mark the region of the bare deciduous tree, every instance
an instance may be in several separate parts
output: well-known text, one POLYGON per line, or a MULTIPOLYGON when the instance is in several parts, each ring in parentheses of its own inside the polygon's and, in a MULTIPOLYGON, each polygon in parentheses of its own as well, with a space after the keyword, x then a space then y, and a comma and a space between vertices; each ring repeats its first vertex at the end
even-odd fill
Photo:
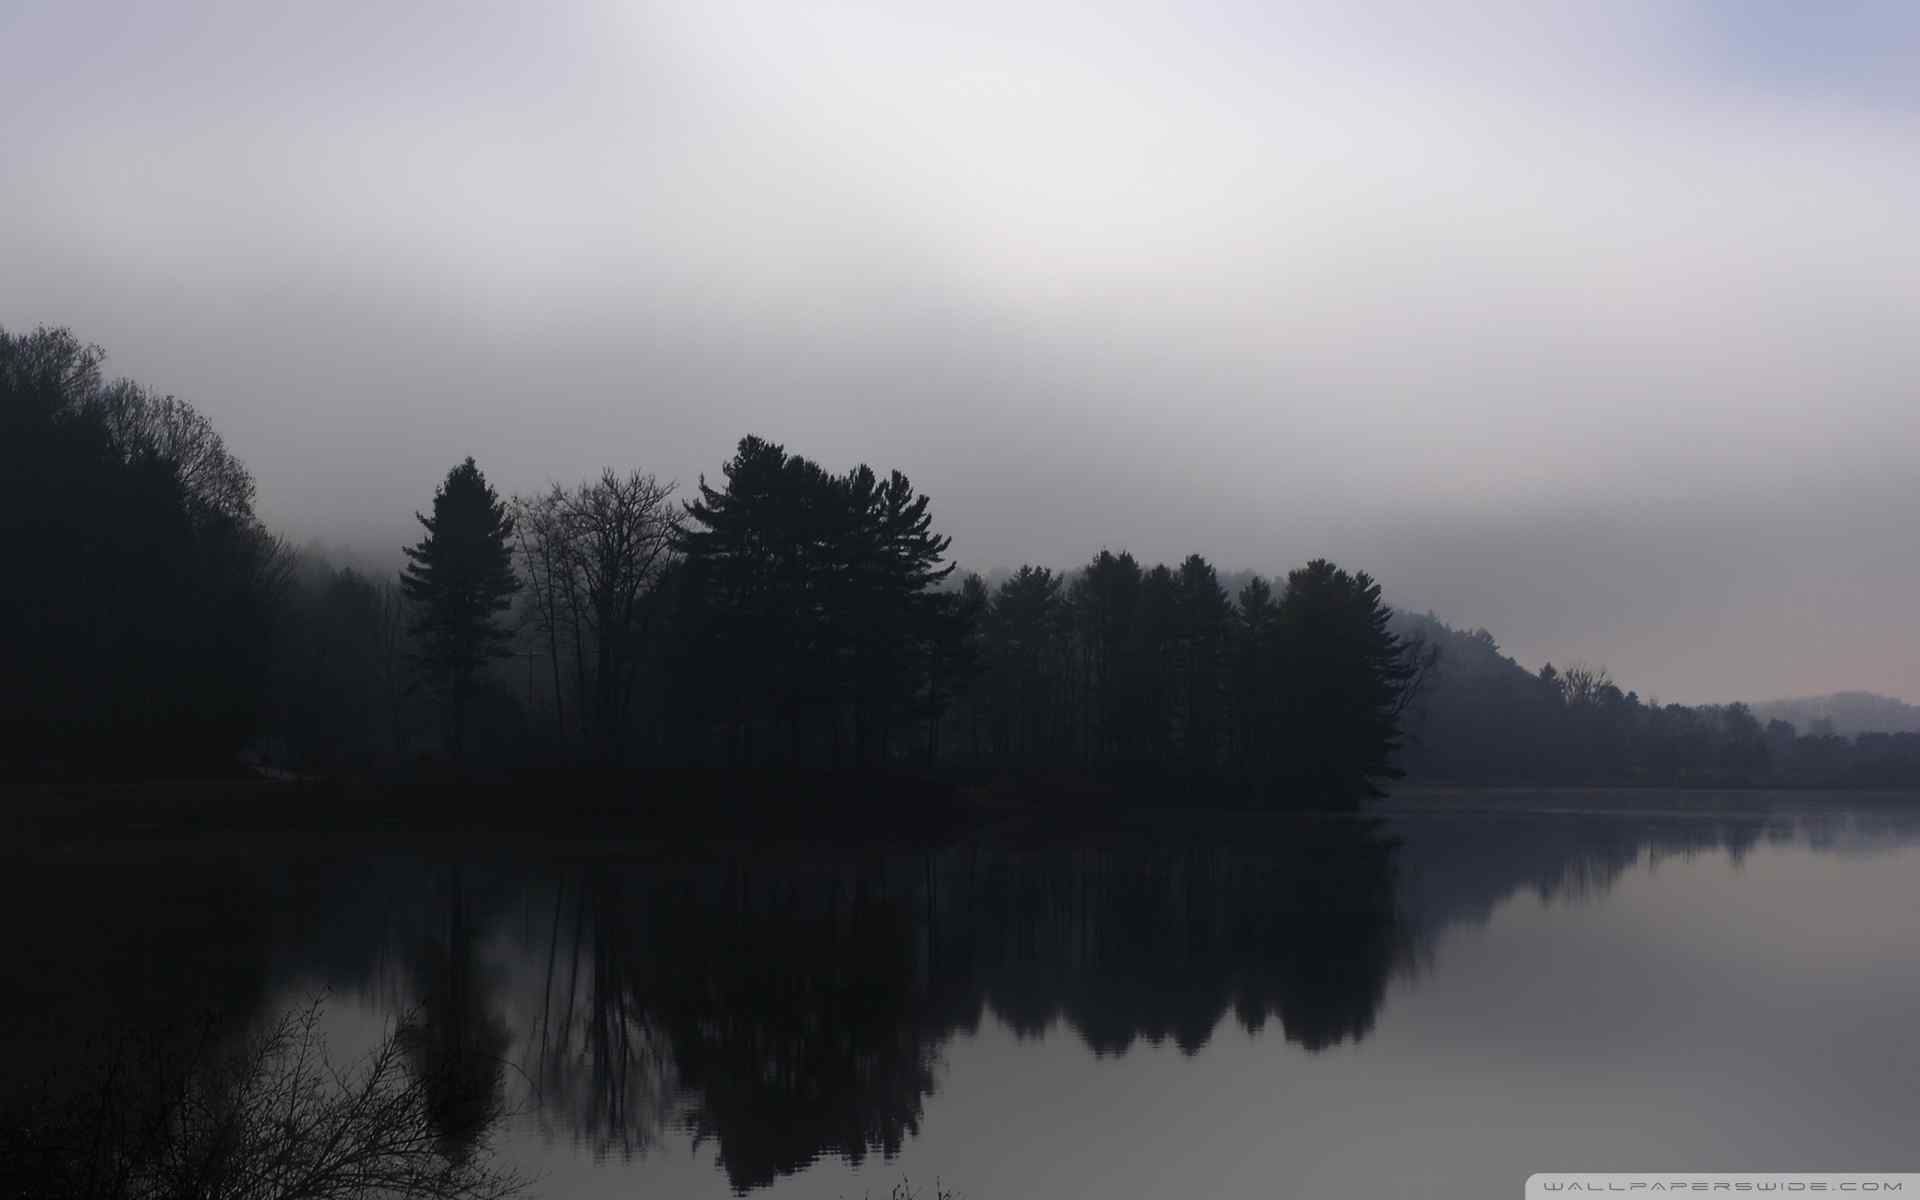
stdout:
POLYGON ((101 1080, 61 1112, 27 1126, 25 1143, 0 1147, 12 1164, 24 1194, 54 1194, 114 1200, 155 1200, 187 1196, 221 1200, 359 1200, 376 1196, 433 1200, 504 1200, 525 1190, 526 1180, 494 1165, 484 1150, 450 1155, 433 1117, 432 1080, 408 1069, 402 1025, 359 1062, 343 1066, 331 1061, 319 1032, 320 1004, 287 1013, 265 1032, 222 1054, 200 1039, 183 1064, 170 1053, 128 1048, 113 1058, 101 1080))
POLYGON ((1600 704, 1606 690, 1615 686, 1605 667, 1595 667, 1579 661, 1569 665, 1560 675, 1563 694, 1569 707, 1586 707, 1600 704))
POLYGON ((574 564, 580 575, 588 633, 594 645, 592 718, 604 752, 612 752, 628 721, 649 612, 645 603, 671 552, 677 517, 670 503, 673 486, 636 471, 622 477, 608 469, 597 480, 581 486, 569 498, 563 511, 574 564))
POLYGON ((567 619, 574 580, 568 564, 568 546, 562 516, 566 493, 557 483, 546 493, 536 497, 515 497, 513 503, 516 519, 517 546, 522 559, 534 629, 547 638, 557 730, 565 738, 565 708, 560 639, 573 633, 567 619))
POLYGON ((138 384, 123 380, 99 389, 89 400, 122 453, 130 457, 146 452, 173 465, 188 494, 207 511, 232 519, 251 519, 256 487, 251 475, 227 447, 212 423, 191 405, 170 395, 158 396, 138 384))
POLYGON ((576 706, 582 733, 601 757, 616 756, 629 722, 650 619, 652 594, 671 561, 678 516, 671 500, 675 485, 636 470, 623 476, 610 469, 569 491, 557 484, 541 496, 515 499, 520 525, 520 551, 529 581, 529 596, 538 629, 547 636, 557 707, 561 701, 561 643, 564 638, 573 659, 576 706))

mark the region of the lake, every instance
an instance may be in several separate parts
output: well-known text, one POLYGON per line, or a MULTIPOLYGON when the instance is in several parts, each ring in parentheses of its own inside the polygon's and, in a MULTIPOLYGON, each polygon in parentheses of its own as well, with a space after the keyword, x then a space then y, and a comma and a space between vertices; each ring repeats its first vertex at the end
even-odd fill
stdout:
POLYGON ((67 844, 9 863, 4 896, 14 962, 0 1006, 15 1081, 84 1075, 102 1032, 212 1017, 238 1029, 317 1000, 330 1050, 343 1059, 374 1045, 404 1017, 507 1105, 504 1119, 443 1131, 534 1177, 534 1196, 879 1197, 905 1177, 931 1197, 935 1180, 972 1200, 1045 1196, 1514 1197, 1535 1170, 1915 1170, 1920 1097, 1920 796, 1566 791, 1406 792, 1360 819, 1142 814, 1073 836, 1007 826, 934 851, 795 849, 689 859, 607 844, 311 838, 67 844))

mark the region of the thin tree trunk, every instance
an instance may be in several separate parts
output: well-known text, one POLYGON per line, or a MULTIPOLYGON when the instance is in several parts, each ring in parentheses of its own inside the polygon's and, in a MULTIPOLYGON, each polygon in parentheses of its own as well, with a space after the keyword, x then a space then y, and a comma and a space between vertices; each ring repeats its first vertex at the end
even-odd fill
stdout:
POLYGON ((449 691, 449 751, 455 762, 463 759, 466 707, 466 686, 464 680, 456 680, 449 691))
POLYGON ((546 621, 549 637, 550 660, 553 682, 557 736, 564 747, 566 739, 564 720, 564 701, 558 653, 558 624, 557 597, 554 592, 553 569, 550 547, 547 553, 546 573, 547 579, 546 621))

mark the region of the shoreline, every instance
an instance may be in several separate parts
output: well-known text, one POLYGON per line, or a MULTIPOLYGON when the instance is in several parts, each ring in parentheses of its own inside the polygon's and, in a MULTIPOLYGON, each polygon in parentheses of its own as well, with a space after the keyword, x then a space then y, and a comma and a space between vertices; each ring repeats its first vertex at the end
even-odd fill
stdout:
POLYGON ((1404 814, 1606 812, 1687 815, 1769 811, 1820 795, 1871 806, 1920 804, 1920 789, 1696 786, 1398 784, 1385 799, 1344 807, 1263 808, 1242 804, 1184 805, 1163 800, 1181 781, 1127 789, 1083 778, 1000 776, 971 779, 871 772, 638 772, 559 773, 495 782, 376 783, 336 779, 0 784, 0 825, 8 852, 29 854, 118 847, 214 848, 290 837, 314 846, 328 842, 509 848, 535 838, 545 850, 566 856, 620 853, 637 857, 858 849, 935 849, 976 839, 1026 841, 1179 831, 1196 821, 1252 832, 1275 823, 1374 821, 1404 814))

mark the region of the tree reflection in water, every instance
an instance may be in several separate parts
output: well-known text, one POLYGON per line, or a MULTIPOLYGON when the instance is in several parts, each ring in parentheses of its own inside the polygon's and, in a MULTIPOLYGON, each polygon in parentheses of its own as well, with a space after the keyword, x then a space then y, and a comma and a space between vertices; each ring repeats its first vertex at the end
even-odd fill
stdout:
POLYGON ((402 1022, 396 1035, 412 1073, 423 1086, 427 1114, 439 1134, 441 1151, 452 1161, 466 1161, 484 1134, 501 1117, 504 1103, 502 1081, 510 1035, 493 994, 498 985, 478 956, 468 896, 462 885, 461 868, 449 867, 444 937, 419 939, 411 965, 418 1008, 413 1016, 402 1022))
POLYGON ((1313 1050, 1365 1035, 1374 1022, 1391 970, 1407 953, 1393 888, 1393 843, 1372 823, 1344 821, 1267 823, 1267 846, 1252 850, 1213 839, 1108 838, 1091 845, 1026 849, 977 845, 938 853, 810 863, 761 861, 664 868, 590 864, 562 879, 546 916, 540 1027, 528 1037, 544 1120, 567 1116, 577 1137, 598 1152, 638 1153, 674 1123, 711 1145, 735 1189, 761 1187, 828 1154, 857 1164, 872 1152, 891 1157, 918 1131, 944 1042, 991 1012, 1025 1037, 1064 1022, 1096 1053, 1123 1053, 1139 1038, 1196 1053, 1230 1010, 1251 1031, 1276 1021, 1283 1036, 1313 1050))
MULTIPOLYGON (((1569 901, 1604 892, 1625 872, 1670 854, 1745 853, 1763 840, 1804 839, 1815 849, 1846 845, 1852 826, 1749 813, 1427 812, 1401 809, 1389 825, 1345 818, 1167 819, 1132 832, 1027 841, 981 837, 932 853, 761 854, 665 864, 589 861, 555 869, 501 864, 426 867, 405 857, 293 861, 249 856, 182 866, 19 864, 0 883, 17 962, 0 998, 0 1049, 13 1070, 0 1095, 12 1137, 97 1082, 116 1059, 98 1031, 139 1037, 176 1080, 201 1054, 209 1062, 273 1023, 287 1001, 324 987, 381 1017, 438 1153, 457 1164, 481 1153, 508 1100, 549 1137, 571 1139, 597 1156, 631 1157, 682 1133, 709 1147, 737 1190, 763 1186, 824 1156, 892 1155, 921 1129, 948 1042, 993 1017, 1021 1038, 1072 1036, 1095 1055, 1126 1054, 1144 1042, 1195 1054, 1226 1020, 1313 1052, 1369 1036, 1393 978, 1432 954, 1447 926, 1480 921, 1516 891, 1569 901)), ((159 1086, 122 1088, 127 1098, 159 1094, 159 1086)))

